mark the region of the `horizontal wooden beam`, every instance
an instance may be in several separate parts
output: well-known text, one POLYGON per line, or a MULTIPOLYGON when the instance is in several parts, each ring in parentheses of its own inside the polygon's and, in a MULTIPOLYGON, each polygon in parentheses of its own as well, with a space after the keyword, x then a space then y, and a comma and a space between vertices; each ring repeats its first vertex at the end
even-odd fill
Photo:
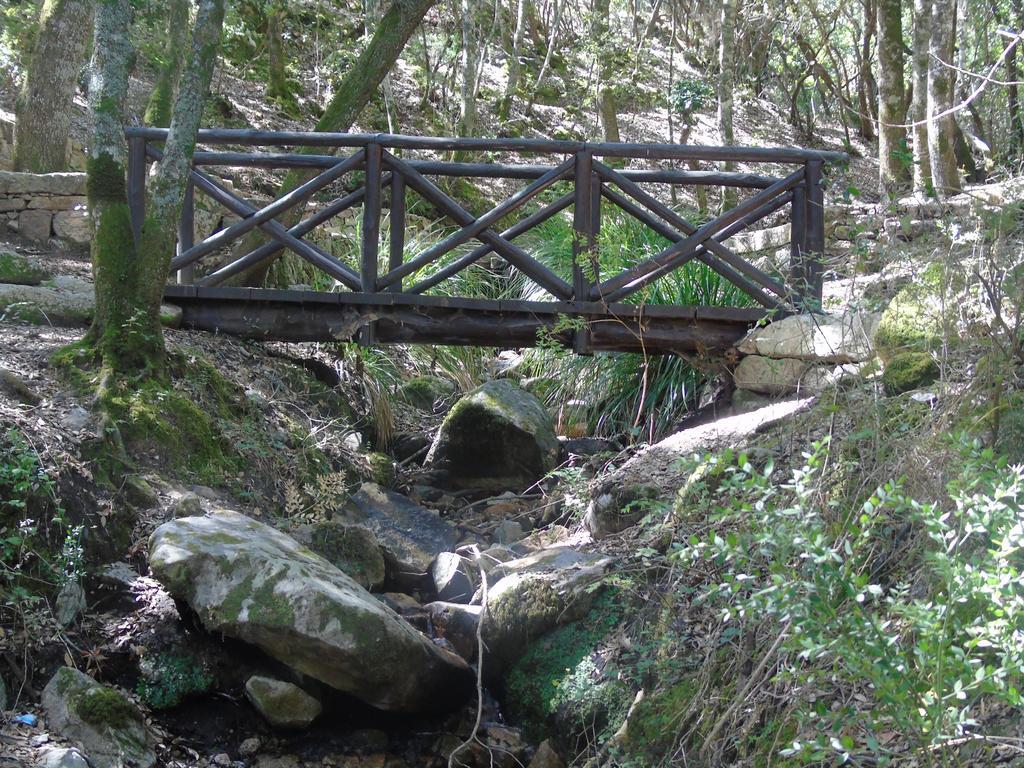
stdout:
MULTIPOLYGON (((767 188, 779 180, 775 177, 749 173, 660 169, 620 169, 623 176, 633 181, 645 183, 665 183, 683 186, 717 186, 760 189, 767 188)), ((317 155, 296 153, 223 152, 196 151, 193 160, 197 167, 217 166, 275 168, 331 168, 338 162, 336 155, 317 155)), ((424 175, 475 178, 495 178, 529 180, 540 178, 556 166, 531 164, 527 165, 410 160, 408 164, 424 175)))
MULTIPOLYGON (((243 129, 201 129, 198 135, 198 143, 259 146, 362 147, 375 142, 387 149, 417 149, 441 151, 494 151, 527 153, 572 154, 586 150, 597 156, 657 159, 751 162, 803 163, 813 160, 825 162, 843 162, 849 158, 846 153, 790 147, 776 148, 748 147, 711 147, 669 144, 596 143, 542 139, 419 137, 391 134, 365 134, 314 132, 266 131, 243 129)), ((161 128, 129 127, 124 131, 128 138, 144 138, 151 141, 166 141, 168 130, 161 128)))
MULTIPOLYGON (((164 301, 181 306, 183 327, 262 340, 303 341, 354 340, 362 326, 374 321, 377 343, 400 343, 463 345, 518 348, 537 345, 538 333, 553 328, 565 314, 581 317, 589 326, 594 350, 656 354, 724 350, 738 342, 752 325, 764 318, 765 311, 724 307, 648 307, 587 302, 541 302, 462 299, 390 293, 368 294, 234 288, 206 288, 194 286, 167 286, 164 301)), ((570 332, 554 337, 568 347, 572 344, 570 332)))

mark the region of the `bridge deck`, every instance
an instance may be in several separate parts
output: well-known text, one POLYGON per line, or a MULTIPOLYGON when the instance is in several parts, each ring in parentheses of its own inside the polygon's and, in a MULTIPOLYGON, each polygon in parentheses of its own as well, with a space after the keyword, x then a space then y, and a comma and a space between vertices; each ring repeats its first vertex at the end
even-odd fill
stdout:
MULTIPOLYGON (((531 347, 564 317, 581 318, 589 330, 589 349, 601 351, 645 352, 649 354, 722 351, 734 345, 752 325, 765 318, 766 310, 725 307, 653 306, 583 302, 498 301, 389 293, 328 292, 168 285, 165 300, 183 308, 183 327, 264 340, 301 341, 355 340, 363 328, 371 327, 374 343, 469 345, 500 347, 531 347)), ((547 334, 568 347, 573 343, 573 330, 547 334)))

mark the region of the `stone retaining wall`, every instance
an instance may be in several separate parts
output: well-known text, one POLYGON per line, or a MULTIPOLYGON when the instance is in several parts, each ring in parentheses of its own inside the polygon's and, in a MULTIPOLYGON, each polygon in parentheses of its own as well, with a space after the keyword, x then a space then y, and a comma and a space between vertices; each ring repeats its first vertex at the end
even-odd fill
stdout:
POLYGON ((31 241, 46 243, 53 237, 74 245, 87 245, 92 237, 86 203, 86 177, 84 173, 35 174, 0 171, 0 214, 8 229, 31 241))

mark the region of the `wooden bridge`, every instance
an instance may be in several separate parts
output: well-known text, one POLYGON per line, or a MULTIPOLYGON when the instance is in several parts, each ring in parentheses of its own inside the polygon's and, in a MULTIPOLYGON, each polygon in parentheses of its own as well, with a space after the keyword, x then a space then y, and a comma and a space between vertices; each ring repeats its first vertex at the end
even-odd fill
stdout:
MULTIPOLYGON (((520 347, 533 346, 542 330, 580 353, 603 350, 667 353, 723 349, 733 345, 757 321, 821 305, 821 255, 824 249, 823 164, 844 159, 845 154, 790 148, 707 147, 521 139, 434 138, 387 135, 204 130, 199 133, 200 146, 242 148, 249 151, 197 151, 181 217, 177 255, 171 263, 178 282, 166 288, 166 300, 182 307, 185 327, 263 339, 317 341, 355 338, 364 343, 416 343, 520 347), (752 298, 759 308, 647 305, 632 302, 641 290, 693 260, 701 261, 752 298), (669 246, 614 275, 601 275, 596 256, 602 204, 609 202, 669 241, 669 246), (488 256, 498 256, 536 286, 529 299, 502 300, 431 295, 426 292, 488 256), (791 259, 785 274, 769 274, 726 246, 728 238, 788 206, 791 229, 791 259), (286 249, 332 278, 334 290, 322 291, 227 287, 223 284, 286 249), (287 194, 258 208, 202 169, 225 166, 305 170, 307 180, 287 194), (640 184, 731 187, 751 191, 734 207, 700 226, 690 222, 640 184), (514 241, 528 231, 571 208, 574 240, 571 280, 564 279, 514 241), (483 215, 474 215, 431 179, 439 177, 521 180, 529 183, 483 215), (359 263, 345 263, 303 237, 357 205, 362 206, 359 263), (407 251, 407 190, 411 190, 459 227, 409 259, 407 251), (194 194, 198 189, 239 219, 194 243, 194 194), (692 161, 770 164, 781 169, 779 175, 627 167, 654 161, 682 166, 692 161), (458 157, 512 153, 545 161, 531 165, 438 160, 448 152, 458 157), (224 258, 231 246, 258 227, 267 237, 266 243, 244 255, 224 258), (316 211, 290 227, 277 220, 293 208, 305 212, 314 198, 327 198, 316 211), (381 232, 385 210, 390 222, 386 253, 382 253, 381 232), (555 186, 573 186, 559 196, 555 186)), ((140 227, 144 215, 147 162, 159 159, 166 129, 129 128, 129 200, 135 226, 140 227)))

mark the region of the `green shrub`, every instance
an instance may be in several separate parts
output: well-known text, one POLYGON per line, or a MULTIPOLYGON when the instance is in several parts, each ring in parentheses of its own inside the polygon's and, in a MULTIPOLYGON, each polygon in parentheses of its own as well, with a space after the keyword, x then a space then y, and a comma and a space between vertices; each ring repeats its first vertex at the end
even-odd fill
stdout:
POLYGON ((1024 499, 1024 467, 1011 467, 974 443, 963 442, 963 470, 938 503, 922 503, 904 495, 895 481, 882 486, 853 513, 830 505, 820 477, 828 447, 820 443, 786 483, 774 479, 771 466, 759 472, 743 456, 727 468, 707 538, 694 537, 677 552, 684 563, 709 565, 716 576, 704 599, 728 621, 741 622, 746 616, 775 623, 780 637, 778 678, 798 694, 792 705, 802 729, 782 755, 808 763, 888 764, 902 751, 939 756, 968 738, 982 736, 978 717, 983 699, 1020 706, 1024 649, 1024 529, 1020 524, 1024 499), (908 520, 918 534, 920 559, 892 562, 893 536, 908 520), (883 736, 894 731, 901 735, 897 742, 883 736))

